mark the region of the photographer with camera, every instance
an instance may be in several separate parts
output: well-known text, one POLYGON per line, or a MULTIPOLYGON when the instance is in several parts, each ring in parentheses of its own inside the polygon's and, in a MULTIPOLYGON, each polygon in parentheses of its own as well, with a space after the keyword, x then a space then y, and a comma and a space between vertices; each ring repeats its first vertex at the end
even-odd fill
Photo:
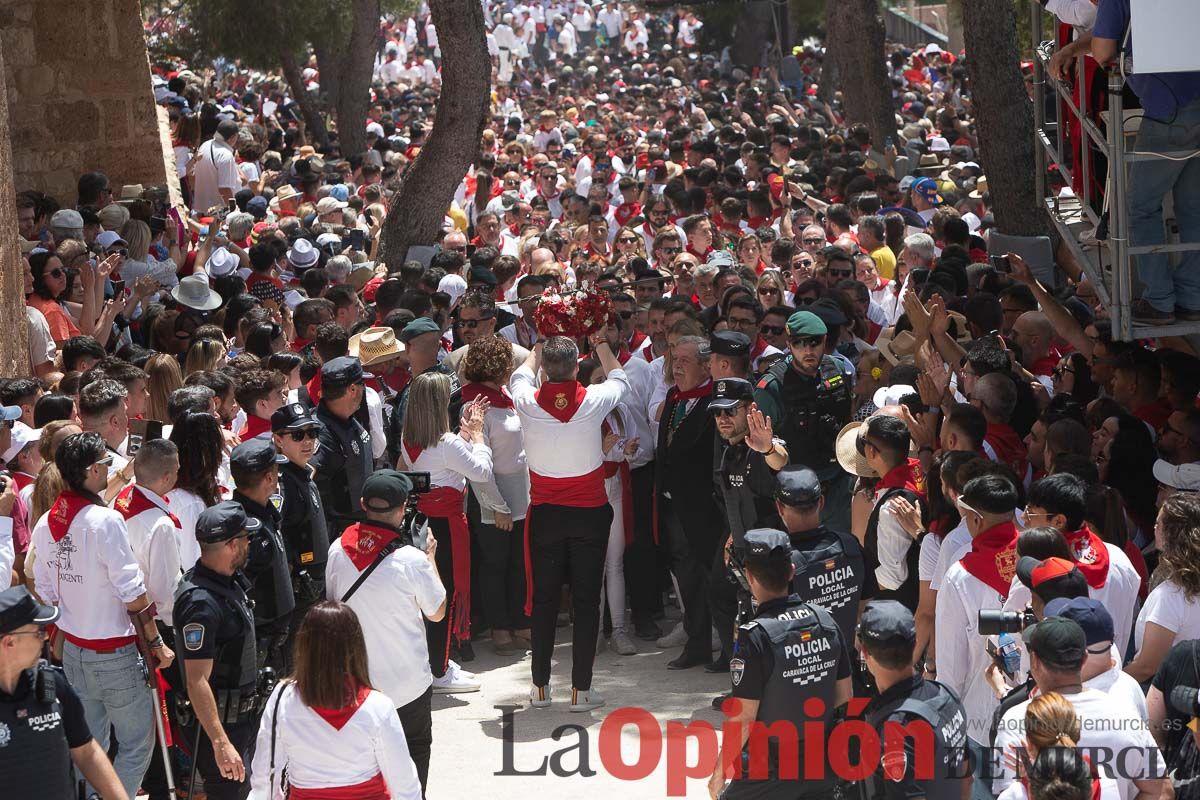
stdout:
MULTIPOLYGON (((414 482, 406 473, 385 469, 374 472, 364 483, 361 504, 366 520, 349 526, 330 548, 325 574, 327 598, 347 603, 357 614, 364 632, 372 684, 389 697, 397 709, 423 791, 427 781, 432 739, 431 699, 433 682, 424 621, 439 622, 447 615, 447 594, 436 564, 437 537, 429 536, 426 553, 412 545, 411 512, 415 510, 414 482)), ((423 485, 428 490, 428 472, 423 485)))
POLYGON ((1166 758, 1166 765, 1172 781, 1176 800, 1194 800, 1200 796, 1200 781, 1195 779, 1200 773, 1200 725, 1196 721, 1200 716, 1200 651, 1200 639, 1177 642, 1171 649, 1154 677, 1146 699, 1149 727, 1166 758))

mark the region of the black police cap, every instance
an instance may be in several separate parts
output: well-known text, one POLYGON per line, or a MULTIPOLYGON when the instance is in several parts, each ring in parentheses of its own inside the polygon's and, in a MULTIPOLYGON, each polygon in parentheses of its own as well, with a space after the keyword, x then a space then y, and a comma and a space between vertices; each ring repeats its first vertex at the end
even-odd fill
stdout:
POLYGON ((709 405, 709 409, 726 409, 736 407, 739 402, 753 400, 754 386, 748 380, 737 378, 722 378, 715 382, 713 396, 709 405))
POLYGON ((775 499, 786 506, 801 506, 815 504, 822 497, 822 487, 816 472, 806 467, 794 465, 783 468, 776 477, 775 499))
POLYGON ((893 640, 910 641, 915 642, 916 636, 915 620, 911 611, 897 600, 873 600, 866 605, 858 626, 858 635, 860 639, 881 643, 893 640))
POLYGON ((271 417, 271 430, 275 432, 299 429, 316 426, 320 424, 312 410, 299 403, 289 403, 276 410, 271 417))
POLYGON ((40 604, 24 586, 16 586, 0 592, 0 635, 7 634, 29 624, 44 625, 57 621, 60 612, 55 606, 40 604))
POLYGON ((793 549, 788 534, 776 529, 760 528, 747 531, 744 538, 746 552, 746 556, 752 558, 763 558, 783 556, 790 558, 793 549))
POLYGON ((340 387, 349 386, 364 380, 364 372, 360 361, 356 358, 345 356, 326 361, 321 368, 321 379, 323 387, 340 387))
POLYGON ((261 521, 247 515, 241 504, 231 500, 227 500, 205 509, 199 516, 196 526, 196 540, 201 543, 218 543, 238 536, 245 532, 253 533, 262 527, 261 521))
POLYGON ((720 331, 712 334, 710 341, 710 348, 712 353, 722 355, 738 357, 744 357, 749 355, 751 348, 751 342, 748 336, 739 332, 729 331, 720 331))
POLYGON ((272 464, 287 463, 287 458, 278 452, 273 442, 269 439, 254 438, 242 443, 234 448, 230 454, 230 465, 251 472, 265 471, 272 464))
POLYGON ((404 473, 391 469, 376 470, 364 482, 362 492, 362 505, 367 511, 387 512, 404 504, 413 487, 410 478, 404 473))

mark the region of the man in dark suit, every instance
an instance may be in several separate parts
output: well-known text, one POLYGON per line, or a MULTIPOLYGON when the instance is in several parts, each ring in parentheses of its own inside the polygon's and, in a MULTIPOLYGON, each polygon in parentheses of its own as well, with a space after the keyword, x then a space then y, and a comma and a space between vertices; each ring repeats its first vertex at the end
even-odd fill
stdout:
POLYGON ((721 516, 714 502, 712 483, 712 462, 716 432, 714 421, 709 411, 712 389, 709 364, 710 352, 708 340, 700 337, 684 336, 674 346, 671 357, 673 386, 669 392, 660 417, 656 463, 656 484, 659 495, 659 529, 666 534, 671 570, 675 575, 685 608, 684 628, 687 638, 683 653, 667 665, 672 669, 683 669, 710 663, 712 618, 707 599, 708 578, 718 553, 721 532, 721 516))

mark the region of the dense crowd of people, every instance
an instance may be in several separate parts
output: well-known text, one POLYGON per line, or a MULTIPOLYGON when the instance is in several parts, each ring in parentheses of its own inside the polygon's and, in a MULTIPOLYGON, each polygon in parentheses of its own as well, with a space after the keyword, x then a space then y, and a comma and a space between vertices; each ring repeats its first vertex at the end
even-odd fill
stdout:
MULTIPOLYGON (((404 172, 419 154, 441 91, 439 41, 428 11, 383 20, 363 153, 312 144, 284 81, 229 64, 153 64, 156 102, 168 107, 183 205, 162 186, 131 185, 80 164, 76 197, 16 194, 28 302, 29 368, 1 382, 0 586, 0 685, 0 707, 35 701, 61 715, 66 744, 9 746, 41 798, 73 795, 68 761, 101 797, 162 796, 183 783, 214 797, 423 797, 436 730, 432 694, 476 692, 489 676, 466 670, 481 646, 509 661, 531 654, 530 706, 586 713, 606 705, 591 677, 598 652, 678 651, 665 667, 713 672, 714 705, 744 723, 794 722, 803 739, 838 724, 851 697, 866 697, 869 723, 929 721, 944 770, 922 776, 912 740, 865 785, 870 797, 1147 798, 1192 792, 1200 755, 1175 689, 1200 684, 1200 358, 1179 341, 1115 341, 1098 289, 1069 262, 1050 286, 1015 253, 996 252, 988 180, 981 160, 970 87, 960 53, 887 45, 898 135, 880 143, 821 92, 821 49, 807 46, 746 66, 700 48, 703 24, 694 13, 621 3, 485 3, 494 76, 489 122, 434 245, 402 264, 378 261, 382 227, 404 172), (537 312, 597 301, 609 309, 583 336, 564 335, 537 312), (551 675, 554 641, 571 636, 570 678, 551 675)), ((727 736, 708 785, 713 798, 828 796, 843 776, 786 776, 787 737, 774 741, 759 775, 744 737, 727 736)), ((302 68, 308 90, 320 91, 315 59, 302 68)))

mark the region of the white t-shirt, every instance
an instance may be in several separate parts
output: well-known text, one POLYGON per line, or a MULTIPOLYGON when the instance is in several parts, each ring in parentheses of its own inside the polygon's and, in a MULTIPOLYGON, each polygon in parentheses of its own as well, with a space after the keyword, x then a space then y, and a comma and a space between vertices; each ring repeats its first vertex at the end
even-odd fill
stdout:
MULTIPOLYGON (((415 547, 405 545, 392 552, 354 593, 348 603, 359 617, 366 643, 371 683, 390 698, 395 708, 400 708, 420 696, 432 683, 425 629, 425 616, 435 613, 446 598, 445 588, 425 554, 415 547)), ((340 601, 361 573, 338 540, 331 545, 326 570, 326 597, 340 601)))
POLYGON ((218 190, 223 189, 236 193, 241 187, 241 179, 238 169, 234 152, 228 144, 213 139, 201 145, 198 151, 198 162, 195 168, 192 207, 197 210, 204 211, 214 206, 225 206, 226 202, 218 190))
POLYGON ((47 322, 43 314, 38 310, 26 305, 26 313, 29 338, 30 374, 34 374, 34 370, 39 366, 46 363, 53 363, 57 350, 47 322))
POLYGON ((1172 580, 1168 579, 1151 591, 1137 617, 1134 632, 1135 650, 1141 650, 1146 622, 1152 622, 1175 633, 1175 642, 1200 638, 1200 597, 1188 598, 1180 586, 1172 580))

